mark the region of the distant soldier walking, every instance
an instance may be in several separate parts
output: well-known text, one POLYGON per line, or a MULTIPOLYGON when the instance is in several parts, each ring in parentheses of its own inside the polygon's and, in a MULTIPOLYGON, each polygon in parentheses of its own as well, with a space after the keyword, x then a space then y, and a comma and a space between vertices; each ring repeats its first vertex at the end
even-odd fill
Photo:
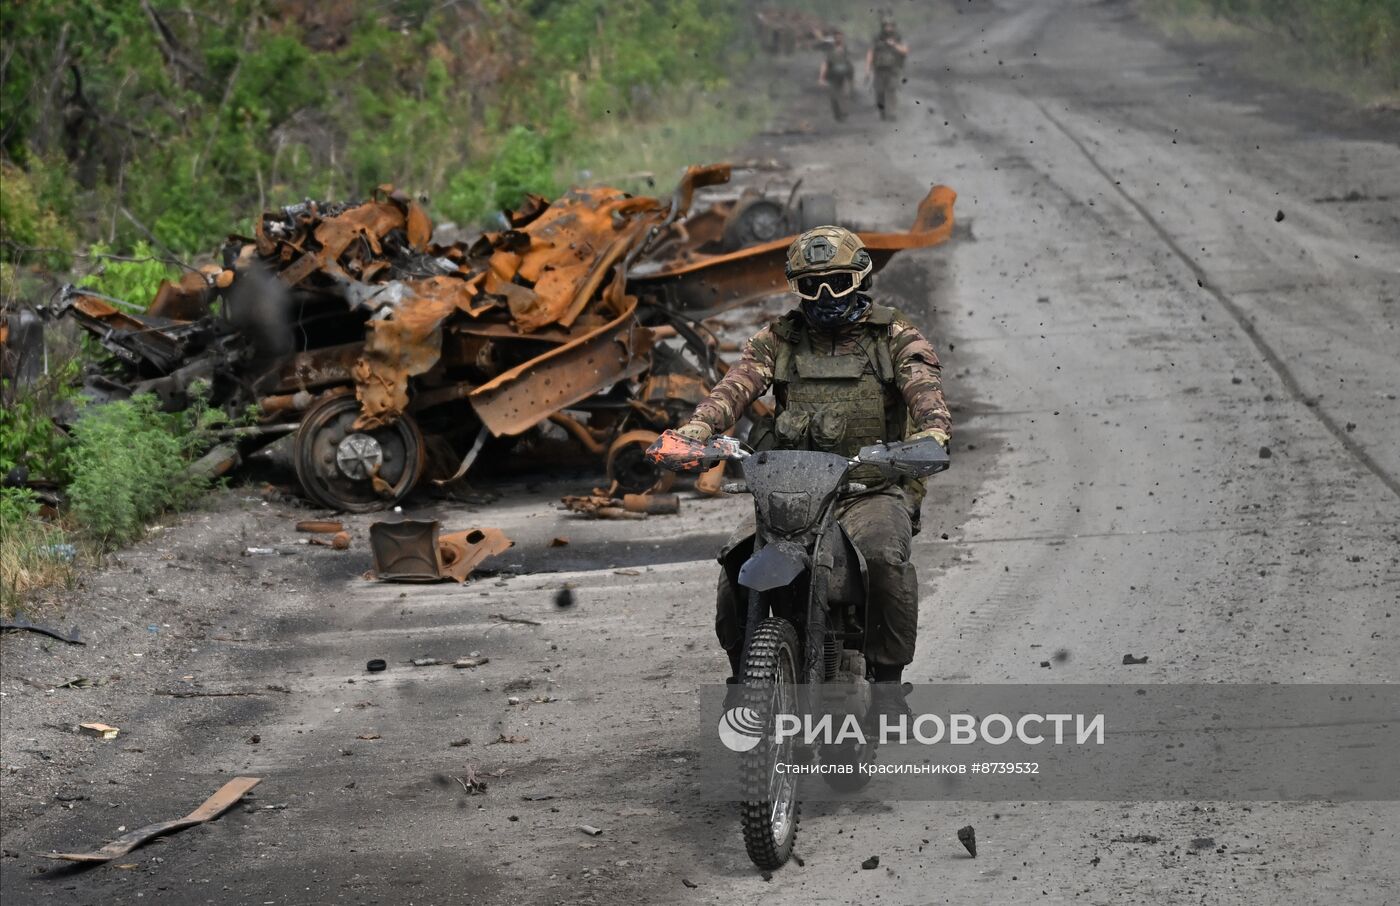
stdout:
POLYGON ((838 122, 847 119, 847 104, 853 92, 854 68, 842 32, 836 31, 833 35, 819 74, 819 84, 828 88, 833 115, 838 122))
POLYGON ((902 42, 893 19, 884 17, 866 58, 866 80, 873 78, 876 105, 882 119, 895 119, 896 94, 909 48, 902 42))

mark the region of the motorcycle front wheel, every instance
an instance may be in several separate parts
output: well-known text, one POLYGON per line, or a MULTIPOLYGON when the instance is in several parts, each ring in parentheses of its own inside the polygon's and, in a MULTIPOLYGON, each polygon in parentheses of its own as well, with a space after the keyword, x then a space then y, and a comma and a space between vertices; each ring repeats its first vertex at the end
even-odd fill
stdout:
POLYGON ((778 869, 791 857, 797 833, 800 813, 796 774, 778 770, 780 764, 793 764, 794 740, 788 739, 779 744, 774 736, 775 714, 797 712, 798 638, 794 628, 787 620, 768 617, 759 624, 750 643, 744 666, 744 706, 756 712, 754 716, 765 732, 760 744, 740 755, 741 779, 746 800, 741 803, 741 826, 748 855, 759 869, 778 869))

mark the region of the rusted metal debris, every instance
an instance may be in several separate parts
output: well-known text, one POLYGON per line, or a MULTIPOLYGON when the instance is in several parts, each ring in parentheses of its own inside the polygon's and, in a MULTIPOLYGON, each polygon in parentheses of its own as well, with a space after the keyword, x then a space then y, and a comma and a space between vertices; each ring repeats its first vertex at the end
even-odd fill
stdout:
POLYGON ((149 825, 128 832, 94 851, 77 853, 39 853, 44 857, 71 862, 92 863, 106 862, 124 855, 152 839, 212 820, 234 805, 259 783, 262 778, 248 777, 235 777, 222 786, 200 806, 182 818, 149 825))
POLYGON ((344 524, 337 520, 303 520, 296 523, 295 528, 298 532, 318 534, 334 534, 344 531, 344 524))
MULTIPOLYGON (((533 196, 506 217, 505 228, 447 246, 432 242, 432 225, 418 201, 384 185, 360 205, 309 201, 262 214, 250 236, 232 236, 215 264, 163 285, 147 312, 135 315, 126 303, 69 286, 49 313, 74 318, 111 353, 118 367, 88 380, 97 397, 154 392, 170 410, 187 405, 196 389, 214 404, 240 414, 254 405, 262 424, 239 435, 242 457, 280 440, 307 496, 339 511, 370 511, 394 505, 428 477, 441 484, 464 476, 482 456, 496 457, 526 433, 557 429, 605 462, 608 475, 622 493, 662 492, 672 478, 640 457, 659 433, 685 417, 724 370, 714 338, 699 322, 715 313, 784 290, 783 249, 809 219, 834 220, 834 203, 818 195, 777 201, 749 191, 712 203, 694 204, 696 190, 728 183, 729 165, 690 167, 670 198, 640 197, 607 187, 577 188, 552 201, 533 196)), ((951 234, 953 191, 936 186, 922 202, 911 232, 862 234, 878 269, 898 250, 938 244, 951 234)))
POLYGON ((592 495, 566 496, 560 499, 565 509, 593 518, 606 519, 643 519, 650 515, 666 515, 678 513, 680 508, 679 496, 672 494, 625 494, 619 498, 596 489, 592 495))
POLYGON ((375 573, 378 578, 390 581, 430 582, 448 579, 462 583, 481 562, 510 548, 513 543, 501 530, 493 528, 476 529, 440 534, 438 521, 400 520, 393 522, 377 522, 370 526, 370 541, 375 563, 375 573))

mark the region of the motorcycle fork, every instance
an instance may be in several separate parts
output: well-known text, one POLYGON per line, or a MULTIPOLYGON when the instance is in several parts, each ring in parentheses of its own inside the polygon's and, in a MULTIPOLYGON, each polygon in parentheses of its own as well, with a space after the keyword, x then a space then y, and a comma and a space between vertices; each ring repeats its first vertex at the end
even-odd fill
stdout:
POLYGON ((834 503, 823 513, 810 551, 811 565, 808 594, 803 661, 805 675, 803 681, 809 684, 821 683, 825 680, 828 603, 827 599, 831 568, 823 556, 828 535, 834 521, 834 503))
MULTIPOLYGON (((762 593, 753 589, 744 589, 747 593, 747 599, 744 640, 740 665, 741 671, 748 662, 748 657, 752 641, 759 625, 767 615, 767 603, 764 599, 762 593)), ((754 538, 754 545, 753 554, 757 553, 763 545, 761 531, 756 527, 754 538)))

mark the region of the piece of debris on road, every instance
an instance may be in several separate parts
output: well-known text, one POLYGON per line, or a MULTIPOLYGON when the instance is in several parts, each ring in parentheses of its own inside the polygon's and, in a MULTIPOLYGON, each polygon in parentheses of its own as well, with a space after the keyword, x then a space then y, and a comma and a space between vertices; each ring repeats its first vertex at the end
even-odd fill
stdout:
POLYGON ((501 530, 493 528, 476 529, 440 534, 438 521, 404 520, 393 522, 376 522, 370 526, 370 540, 377 578, 388 581, 429 582, 451 579, 460 583, 465 581, 481 562, 510 548, 514 544, 501 530))
POLYGON ((182 818, 148 825, 126 833, 94 851, 77 853, 42 853, 47 858, 73 862, 96 863, 106 862, 123 855, 154 838, 213 820, 235 804, 260 782, 262 778, 248 777, 236 777, 226 783, 197 808, 182 818))
POLYGON ((977 854, 977 850, 975 830, 971 824, 960 828, 957 832, 958 839, 967 850, 971 858, 976 858, 977 854))

